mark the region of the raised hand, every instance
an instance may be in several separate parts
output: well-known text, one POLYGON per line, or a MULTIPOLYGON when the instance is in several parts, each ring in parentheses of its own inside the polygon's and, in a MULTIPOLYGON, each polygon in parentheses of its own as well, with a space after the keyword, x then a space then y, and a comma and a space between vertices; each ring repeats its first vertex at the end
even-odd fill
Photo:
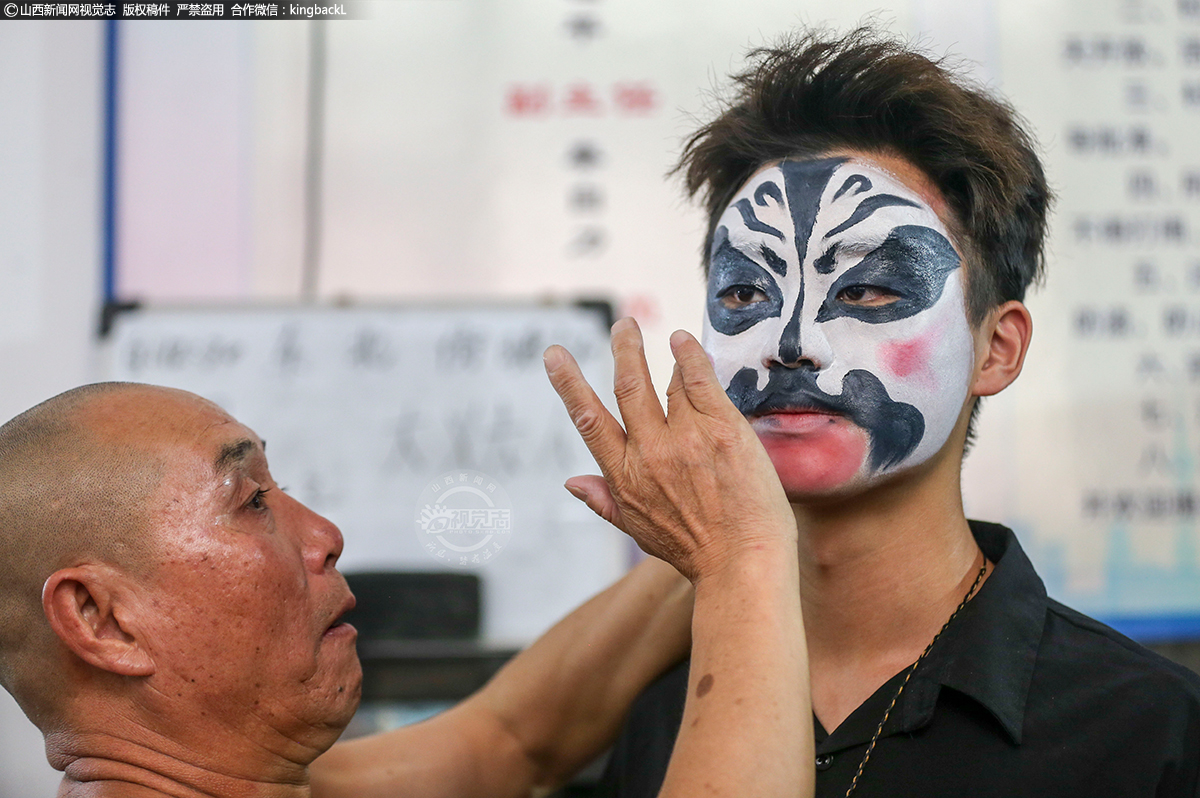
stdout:
POLYGON ((794 798, 813 795, 813 729, 808 688, 806 647, 801 613, 795 519, 772 464, 752 429, 722 391, 704 352, 692 336, 679 331, 670 338, 676 366, 668 391, 666 414, 653 392, 637 324, 626 318, 613 326, 614 390, 624 427, 605 409, 566 350, 552 346, 544 355, 550 379, 601 469, 603 477, 573 477, 566 485, 595 511, 630 534, 644 550, 674 565, 695 587, 689 684, 683 720, 658 798, 751 794, 763 798, 794 798))
POLYGON ((671 563, 693 582, 746 548, 783 545, 794 551, 797 526, 772 464, 751 427, 724 393, 699 342, 682 330, 670 337, 676 364, 668 390, 665 414, 652 386, 638 326, 632 319, 622 319, 613 326, 614 392, 624 427, 607 411, 566 349, 554 345, 545 352, 546 369, 572 420, 602 471, 603 477, 583 476, 568 479, 567 488, 600 515, 632 536, 643 550, 671 563))

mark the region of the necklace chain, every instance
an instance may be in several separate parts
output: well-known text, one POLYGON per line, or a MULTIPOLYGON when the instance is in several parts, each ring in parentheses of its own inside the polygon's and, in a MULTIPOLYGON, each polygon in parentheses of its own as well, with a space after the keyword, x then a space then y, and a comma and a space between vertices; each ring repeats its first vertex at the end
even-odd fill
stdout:
POLYGON ((914 672, 949 625, 972 598, 982 581, 987 569, 987 560, 986 555, 976 577, 962 600, 914 663, 910 666, 885 711, 869 743, 855 775, 846 793, 847 798, 854 792, 865 767, 892 711, 914 672))

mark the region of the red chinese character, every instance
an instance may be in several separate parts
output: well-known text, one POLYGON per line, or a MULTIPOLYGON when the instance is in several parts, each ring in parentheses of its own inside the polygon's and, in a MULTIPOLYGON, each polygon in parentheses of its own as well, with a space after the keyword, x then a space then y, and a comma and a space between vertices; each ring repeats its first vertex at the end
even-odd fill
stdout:
POLYGON ((529 116, 543 114, 549 110, 550 92, 548 87, 544 85, 531 85, 513 84, 508 90, 506 104, 506 109, 509 114, 515 116, 529 116))
POLYGON ((652 113, 657 107, 657 94, 652 87, 644 83, 618 83, 613 86, 614 102, 620 111, 627 114, 645 114, 652 113))
POLYGON ((601 102, 589 84, 580 83, 567 86, 564 104, 568 113, 573 114, 587 114, 596 115, 602 112, 601 102))

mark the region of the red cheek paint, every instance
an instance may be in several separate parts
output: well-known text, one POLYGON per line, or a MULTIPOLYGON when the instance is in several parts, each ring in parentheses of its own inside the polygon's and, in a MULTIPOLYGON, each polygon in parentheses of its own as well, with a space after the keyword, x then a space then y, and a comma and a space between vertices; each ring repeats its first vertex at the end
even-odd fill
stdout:
POLYGON ((908 377, 919 370, 923 370, 928 364, 928 355, 931 343, 930 337, 924 335, 905 342, 891 342, 882 344, 880 354, 882 363, 892 374, 898 377, 908 377))
POLYGON ((794 419, 787 414, 754 419, 754 427, 774 465, 789 498, 798 499, 806 495, 826 493, 843 485, 859 473, 868 453, 867 433, 843 417, 819 414, 800 414, 794 419))

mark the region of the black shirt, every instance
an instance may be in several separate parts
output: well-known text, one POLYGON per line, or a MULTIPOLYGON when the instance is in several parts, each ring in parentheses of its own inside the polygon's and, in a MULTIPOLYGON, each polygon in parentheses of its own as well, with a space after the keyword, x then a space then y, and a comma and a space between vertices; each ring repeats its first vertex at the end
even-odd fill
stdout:
MULTIPOLYGON (((933 647, 904 690, 859 781, 855 796, 920 797, 1003 796, 1007 797, 1200 796, 1200 676, 1149 651, 1111 629, 1048 598, 1043 583, 1008 528, 972 521, 971 528, 983 552, 996 564, 994 572, 933 647)), ((635 702, 602 781, 602 794, 630 798, 654 798, 660 787, 683 712, 688 678, 686 661, 654 682, 635 702)), ((903 675, 898 673, 830 734, 816 721, 817 796, 844 796, 875 730, 903 675)), ((753 796, 753 784, 743 794, 753 796)))

